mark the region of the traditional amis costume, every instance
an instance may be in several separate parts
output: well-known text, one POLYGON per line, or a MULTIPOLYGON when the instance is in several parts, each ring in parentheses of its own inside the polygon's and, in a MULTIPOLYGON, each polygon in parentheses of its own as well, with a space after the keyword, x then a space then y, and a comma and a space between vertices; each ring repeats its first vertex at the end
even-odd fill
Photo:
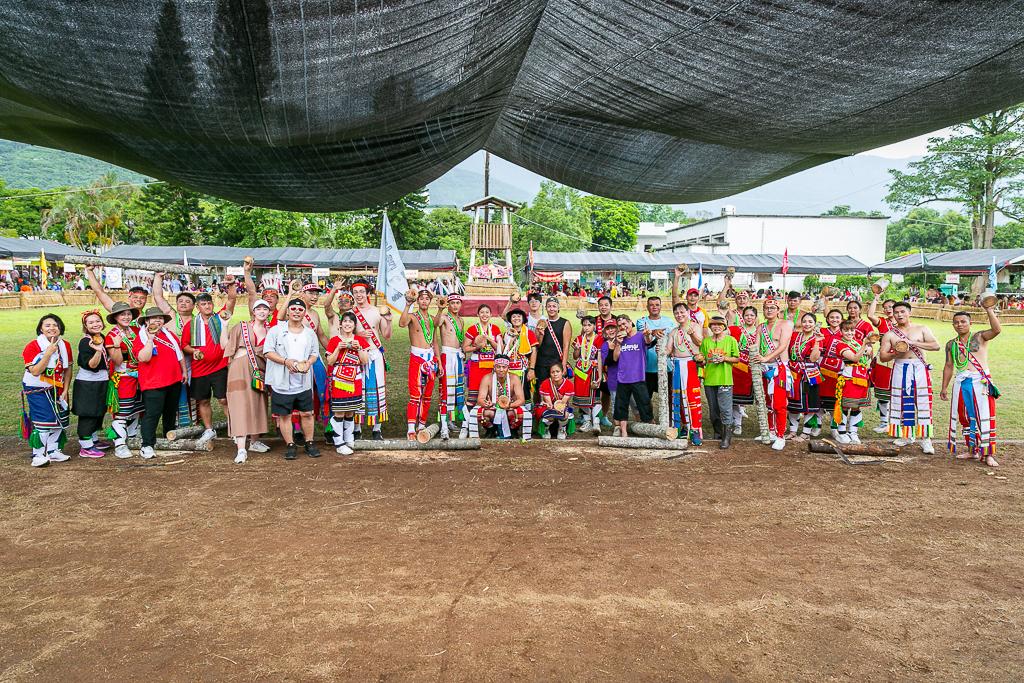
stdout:
POLYGON ((69 406, 60 396, 64 383, 64 371, 72 366, 73 357, 70 343, 57 337, 58 349, 51 355, 46 368, 38 377, 34 375, 27 369, 40 361, 51 342, 41 333, 35 340, 29 342, 23 350, 25 369, 23 377, 21 435, 28 440, 32 448, 33 466, 40 466, 52 461, 62 461, 67 459, 60 450, 66 442, 65 430, 69 427, 69 406))
POLYGON ((472 352, 468 362, 467 394, 466 401, 467 405, 475 405, 477 401, 480 382, 484 376, 491 373, 494 365, 495 347, 502 333, 496 324, 490 323, 485 325, 477 323, 467 329, 465 334, 472 340, 481 335, 490 343, 482 349, 472 352))
POLYGON ((843 352, 849 350, 856 354, 860 352, 862 345, 858 340, 849 341, 841 340, 836 346, 837 353, 842 360, 843 368, 837 379, 836 402, 833 412, 832 428, 843 434, 857 438, 858 430, 863 424, 862 409, 870 405, 868 372, 870 360, 863 356, 857 361, 850 361, 842 357, 843 352))
POLYGON ((947 446, 951 452, 956 453, 956 438, 957 422, 961 423, 968 453, 973 457, 983 459, 996 454, 995 400, 999 394, 988 371, 959 339, 953 339, 951 351, 955 373, 950 396, 951 405, 947 446))
MULTIPOLYGON (((890 388, 892 377, 893 362, 882 362, 876 353, 870 368, 870 381, 880 418, 881 425, 887 425, 890 406, 890 388)), ((879 318, 878 333, 884 336, 891 328, 889 321, 883 317, 879 318)))
MULTIPOLYGON (((337 413, 355 412, 357 416, 365 410, 364 385, 364 367, 359 360, 359 350, 370 351, 370 343, 364 338, 355 334, 353 340, 357 342, 358 348, 347 347, 338 357, 336 361, 330 368, 330 407, 332 414, 330 422, 334 437, 334 446, 346 444, 350 447, 354 442, 355 417, 347 417, 342 420, 337 417, 337 413)), ((342 342, 341 336, 335 336, 330 340, 327 351, 328 355, 333 354, 342 342)))
MULTIPOLYGON (((779 439, 785 439, 787 421, 787 411, 788 395, 791 390, 792 382, 792 377, 784 361, 777 357, 775 361, 762 364, 762 371, 768 419, 770 431, 779 439)), ((760 353, 762 357, 774 351, 777 347, 771 335, 772 329, 765 323, 761 323, 758 329, 760 353)))
POLYGON ((841 332, 837 331, 833 334, 829 329, 825 328, 820 331, 824 338, 819 364, 822 380, 819 390, 819 397, 822 416, 826 413, 831 414, 835 407, 838 399, 841 399, 841 394, 838 390, 838 379, 843 370, 843 362, 838 353, 838 345, 843 341, 841 332))
POLYGON ((435 329, 433 321, 428 315, 424 315, 417 309, 413 314, 419 323, 427 348, 410 347, 410 361, 408 371, 409 402, 407 412, 408 433, 413 433, 426 426, 437 373, 437 361, 433 347, 435 329))
POLYGON ((798 432, 799 424, 799 415, 806 415, 802 433, 809 436, 813 429, 820 429, 819 414, 821 409, 819 393, 822 381, 822 377, 818 363, 809 359, 816 345, 815 333, 808 334, 802 331, 793 335, 791 340, 789 369, 792 374, 792 382, 788 397, 787 408, 789 415, 790 432, 794 435, 798 432))
MULTIPOLYGON (((931 438, 933 434, 932 412, 933 396, 930 371, 931 367, 926 361, 922 352, 911 343, 909 347, 913 354, 912 358, 899 358, 895 360, 890 384, 889 435, 898 438, 931 438)), ((894 325, 890 330, 901 340, 909 342, 909 339, 894 325)))
POLYGON ((684 326, 678 326, 671 331, 673 347, 685 355, 682 357, 669 357, 671 372, 671 401, 670 426, 678 429, 680 438, 684 438, 691 432, 697 433, 698 438, 702 438, 702 414, 700 370, 693 357, 695 352, 686 334, 684 326))
MULTIPOLYGON (((460 324, 458 317, 445 310, 443 317, 447 319, 453 327, 459 346, 455 348, 441 345, 440 369, 442 374, 440 389, 439 419, 442 425, 442 431, 447 432, 448 422, 464 421, 466 404, 466 379, 464 355, 462 351, 462 346, 465 336, 465 331, 460 324)), ((461 301, 461 297, 455 293, 448 297, 448 301, 461 301)))
MULTIPOLYGON (((380 431, 380 425, 388 419, 388 413, 385 383, 387 366, 384 359, 384 346, 381 340, 357 307, 353 307, 352 312, 356 317, 362 329, 366 331, 369 336, 370 346, 368 350, 369 362, 364 368, 364 409, 358 412, 355 417, 355 422, 359 424, 367 424, 375 431, 380 431)), ((353 290, 360 287, 366 289, 365 285, 358 283, 352 286, 353 290)))
MULTIPOLYGON (((499 380, 497 374, 491 374, 491 401, 494 407, 487 409, 478 405, 472 407, 468 412, 469 438, 479 438, 479 429, 482 425, 486 430, 496 426, 501 432, 501 438, 511 438, 511 429, 520 428, 521 437, 523 441, 530 440, 532 435, 532 425, 533 417, 529 403, 514 408, 504 409, 498 406, 499 397, 506 397, 511 399, 511 382, 510 375, 506 375, 504 382, 499 380), (493 416, 487 416, 486 411, 493 410, 493 416)), ((505 359, 498 359, 497 363, 501 363, 505 359)))
POLYGON ((753 406, 752 380, 749 363, 749 349, 756 337, 756 331, 749 332, 742 325, 728 327, 730 335, 737 340, 739 361, 732 365, 733 383, 733 413, 734 435, 742 432, 742 419, 746 416, 744 406, 753 406))
POLYGON ((139 363, 134 351, 134 343, 139 331, 136 320, 126 330, 117 326, 116 318, 121 312, 136 310, 121 302, 114 304, 112 313, 107 316, 107 320, 116 326, 106 335, 104 343, 108 353, 115 348, 119 349, 123 361, 111 368, 107 402, 108 410, 112 415, 112 420, 108 434, 114 441, 116 455, 123 458, 131 457, 131 452, 127 449, 126 438, 137 436, 144 407, 138 376, 139 363))
POLYGON ((600 396, 600 388, 594 385, 594 380, 598 377, 600 368, 600 345, 603 340, 594 333, 588 336, 581 334, 573 342, 580 350, 580 358, 575 360, 573 369, 574 379, 574 404, 582 416, 583 421, 595 424, 599 423, 601 415, 600 396))
POLYGON ((543 381, 539 391, 541 397, 548 396, 551 400, 553 407, 549 407, 542 402, 535 408, 536 417, 540 423, 539 428, 540 433, 546 438, 550 438, 551 427, 556 420, 560 428, 560 434, 572 434, 575 430, 575 422, 571 399, 574 397, 575 387, 574 382, 564 375, 557 387, 550 378, 543 381), (553 406, 556 401, 565 400, 565 409, 561 411, 556 410, 553 406))

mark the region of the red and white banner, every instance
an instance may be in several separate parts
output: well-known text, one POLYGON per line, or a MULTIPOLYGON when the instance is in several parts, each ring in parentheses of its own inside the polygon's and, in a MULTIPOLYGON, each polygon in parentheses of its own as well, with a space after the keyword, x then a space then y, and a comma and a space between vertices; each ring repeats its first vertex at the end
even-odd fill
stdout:
POLYGON ((470 268, 470 273, 471 277, 481 279, 497 279, 508 278, 512 276, 512 267, 508 266, 500 266, 492 264, 481 266, 474 266, 470 268))

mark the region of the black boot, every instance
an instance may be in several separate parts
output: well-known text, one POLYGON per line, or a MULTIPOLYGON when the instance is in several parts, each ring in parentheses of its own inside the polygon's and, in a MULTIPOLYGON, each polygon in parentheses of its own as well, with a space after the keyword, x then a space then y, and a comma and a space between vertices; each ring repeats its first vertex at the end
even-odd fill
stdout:
POLYGON ((722 438, 720 445, 720 449, 728 449, 731 443, 732 436, 733 436, 731 428, 727 427, 724 427, 724 435, 722 438))
POLYGON ((713 423, 714 435, 714 439, 719 440, 723 439, 722 433, 723 429, 721 421, 716 421, 713 423))

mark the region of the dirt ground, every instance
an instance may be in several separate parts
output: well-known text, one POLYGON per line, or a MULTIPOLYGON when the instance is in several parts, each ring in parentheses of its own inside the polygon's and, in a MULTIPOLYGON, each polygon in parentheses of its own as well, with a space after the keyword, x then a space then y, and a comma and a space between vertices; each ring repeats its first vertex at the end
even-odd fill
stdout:
POLYGON ((1024 665, 1024 563, 1021 446, 1003 449, 998 470, 914 450, 903 462, 853 467, 790 446, 780 454, 746 440, 723 452, 711 441, 682 459, 664 460, 665 453, 599 449, 593 441, 487 445, 480 451, 339 455, 285 462, 279 449, 238 466, 225 439, 213 453, 187 456, 185 464, 116 470, 142 460, 73 460, 38 471, 27 467, 23 442, 0 439, 0 481, 3 561, 0 570, 0 681, 698 681, 1019 681, 1024 665))

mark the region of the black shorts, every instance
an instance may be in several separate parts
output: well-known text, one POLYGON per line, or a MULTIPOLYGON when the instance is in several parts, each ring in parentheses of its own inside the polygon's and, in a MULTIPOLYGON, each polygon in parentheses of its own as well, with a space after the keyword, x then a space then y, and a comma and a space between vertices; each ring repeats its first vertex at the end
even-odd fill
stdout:
POLYGON ((225 365, 225 367, 210 374, 191 378, 188 391, 189 398, 196 400, 200 400, 209 399, 212 393, 213 397, 222 400, 226 399, 226 395, 227 375, 228 369, 225 365))
POLYGON ((645 382, 625 383, 620 382, 617 387, 615 403, 613 407, 613 418, 617 421, 628 420, 630 399, 634 398, 642 422, 649 422, 653 420, 653 411, 650 396, 647 391, 645 382))
POLYGON ((610 396, 610 391, 607 380, 603 379, 600 385, 599 389, 601 397, 610 396))
POLYGON ((289 416, 295 411, 302 413, 312 413, 314 409, 314 401, 313 390, 311 389, 295 394, 280 394, 276 392, 271 392, 271 415, 275 417, 289 416))
MULTIPOLYGON (((658 372, 652 373, 645 373, 645 382, 649 395, 652 396, 658 392, 658 372)), ((671 393, 672 383, 672 374, 670 371, 667 375, 667 386, 670 394, 671 393)))

